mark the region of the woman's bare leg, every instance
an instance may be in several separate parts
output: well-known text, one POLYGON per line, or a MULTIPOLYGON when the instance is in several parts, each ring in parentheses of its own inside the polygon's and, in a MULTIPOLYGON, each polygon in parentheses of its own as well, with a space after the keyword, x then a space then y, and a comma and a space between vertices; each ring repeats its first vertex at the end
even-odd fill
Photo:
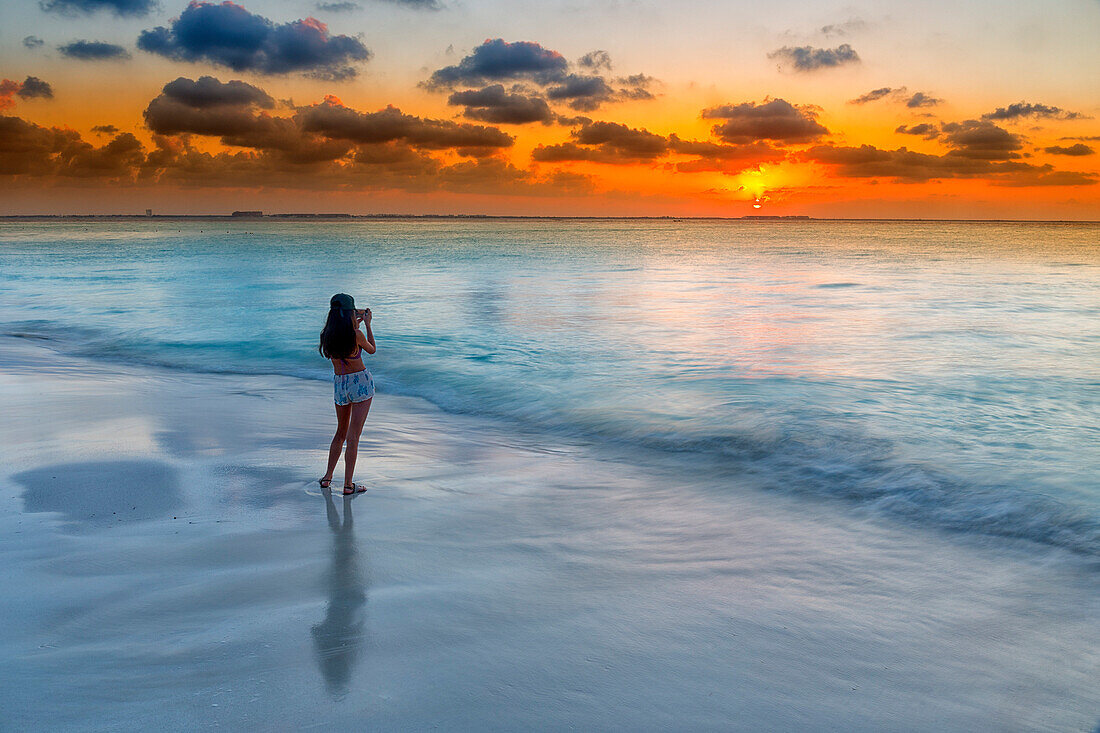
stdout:
POLYGON ((358 445, 361 433, 373 398, 360 402, 352 403, 350 419, 347 430, 345 458, 345 470, 344 487, 353 486, 353 476, 357 455, 358 445))
POLYGON ((330 446, 327 469, 322 481, 331 481, 335 467, 339 459, 340 453, 348 433, 349 421, 352 414, 352 404, 347 405, 335 405, 338 423, 336 432, 330 446))

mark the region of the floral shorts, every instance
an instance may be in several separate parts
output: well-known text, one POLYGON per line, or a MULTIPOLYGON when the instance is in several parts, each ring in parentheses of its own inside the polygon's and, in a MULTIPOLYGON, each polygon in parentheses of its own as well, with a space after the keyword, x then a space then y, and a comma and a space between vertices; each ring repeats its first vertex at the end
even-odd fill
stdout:
POLYGON ((336 405, 344 405, 368 400, 374 396, 375 390, 372 374, 367 370, 350 373, 334 375, 334 397, 336 405))

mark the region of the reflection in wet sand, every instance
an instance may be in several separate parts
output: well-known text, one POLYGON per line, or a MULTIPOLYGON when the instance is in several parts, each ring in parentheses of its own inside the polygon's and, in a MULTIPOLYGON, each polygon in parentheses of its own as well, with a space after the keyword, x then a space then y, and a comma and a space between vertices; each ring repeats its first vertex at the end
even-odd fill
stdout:
POLYGON ((357 660, 363 635, 366 588, 358 565, 352 513, 352 497, 344 497, 342 523, 330 493, 326 491, 324 495, 328 521, 334 537, 332 563, 328 579, 329 600, 324 619, 312 628, 312 634, 318 657, 318 663, 330 693, 340 697, 347 692, 352 672, 357 660))

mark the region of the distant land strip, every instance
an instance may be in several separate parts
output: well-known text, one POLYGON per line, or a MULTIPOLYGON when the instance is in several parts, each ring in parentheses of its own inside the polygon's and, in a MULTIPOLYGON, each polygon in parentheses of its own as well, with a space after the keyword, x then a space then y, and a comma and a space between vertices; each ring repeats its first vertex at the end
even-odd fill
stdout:
POLYGON ((632 221, 738 221, 761 222, 855 222, 879 223, 900 222, 1079 224, 1100 224, 1100 220, 1054 219, 967 219, 933 218, 829 218, 798 215, 771 216, 765 215, 750 215, 735 217, 698 216, 600 216, 453 214, 404 214, 288 213, 263 214, 252 212, 231 214, 14 214, 0 215, 0 221, 37 221, 160 220, 193 220, 244 221, 267 220, 275 221, 316 220, 344 221, 351 220, 489 220, 632 221))

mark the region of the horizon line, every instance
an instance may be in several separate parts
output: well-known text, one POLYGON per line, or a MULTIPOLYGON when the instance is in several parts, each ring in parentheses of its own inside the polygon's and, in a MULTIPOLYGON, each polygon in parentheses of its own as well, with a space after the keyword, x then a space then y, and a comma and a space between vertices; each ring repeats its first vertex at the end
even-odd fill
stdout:
POLYGON ((964 223, 1049 223, 1100 224, 1100 219, 1035 219, 967 218, 873 217, 813 217, 806 215, 751 215, 724 217, 720 216, 635 215, 613 216, 577 215, 415 214, 374 213, 370 214, 326 213, 264 213, 248 211, 226 214, 0 214, 0 221, 49 219, 56 220, 119 219, 154 220, 206 219, 251 221, 262 220, 303 220, 452 219, 523 220, 603 220, 612 221, 633 220, 712 221, 787 222, 923 222, 964 223))

